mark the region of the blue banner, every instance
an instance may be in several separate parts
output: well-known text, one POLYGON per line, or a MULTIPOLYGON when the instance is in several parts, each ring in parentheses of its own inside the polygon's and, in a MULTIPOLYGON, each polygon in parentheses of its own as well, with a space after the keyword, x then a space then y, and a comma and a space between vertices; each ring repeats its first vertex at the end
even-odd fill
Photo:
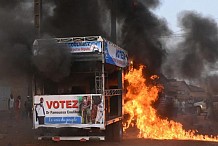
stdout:
POLYGON ((46 117, 45 120, 45 124, 81 124, 82 122, 82 121, 81 117, 46 117))
POLYGON ((105 55, 105 59, 106 63, 112 64, 120 67, 126 67, 128 64, 128 56, 127 51, 123 50, 125 49, 120 48, 117 46, 107 41, 104 42, 105 55))

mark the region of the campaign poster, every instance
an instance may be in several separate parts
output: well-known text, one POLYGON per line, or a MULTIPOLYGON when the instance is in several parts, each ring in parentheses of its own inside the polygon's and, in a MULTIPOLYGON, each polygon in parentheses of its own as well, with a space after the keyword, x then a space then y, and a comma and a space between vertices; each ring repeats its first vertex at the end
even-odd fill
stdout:
POLYGON ((67 124, 67 127, 102 127, 104 124, 104 102, 101 95, 99 94, 85 94, 81 95, 50 95, 34 96, 34 124, 36 128, 41 126, 45 127, 46 126, 50 127, 54 126, 56 127, 60 126, 60 127, 67 124))

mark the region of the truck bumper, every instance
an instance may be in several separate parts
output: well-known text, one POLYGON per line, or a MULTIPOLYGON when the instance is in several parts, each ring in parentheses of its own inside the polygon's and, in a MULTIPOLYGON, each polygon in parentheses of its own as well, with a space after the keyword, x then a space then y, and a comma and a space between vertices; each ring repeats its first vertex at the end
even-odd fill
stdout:
POLYGON ((39 139, 37 140, 46 140, 61 141, 103 141, 105 140, 105 136, 75 136, 71 137, 53 136, 54 137, 50 136, 42 136, 37 138, 39 139))

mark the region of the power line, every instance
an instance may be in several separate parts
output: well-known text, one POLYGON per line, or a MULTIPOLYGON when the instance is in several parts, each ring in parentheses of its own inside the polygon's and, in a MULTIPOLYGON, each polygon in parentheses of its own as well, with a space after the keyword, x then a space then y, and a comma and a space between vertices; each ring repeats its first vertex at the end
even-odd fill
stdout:
POLYGON ((191 33, 186 33, 178 34, 180 33, 176 34, 177 33, 173 34, 165 35, 155 36, 151 37, 154 38, 180 38, 184 37, 189 34, 191 33))
MULTIPOLYGON (((192 33, 188 32, 186 33, 177 33, 166 35, 155 36, 152 38, 181 38, 186 36, 192 33)), ((216 34, 217 36, 218 38, 218 33, 216 34)), ((205 35, 206 35, 206 34, 205 33, 205 35)))

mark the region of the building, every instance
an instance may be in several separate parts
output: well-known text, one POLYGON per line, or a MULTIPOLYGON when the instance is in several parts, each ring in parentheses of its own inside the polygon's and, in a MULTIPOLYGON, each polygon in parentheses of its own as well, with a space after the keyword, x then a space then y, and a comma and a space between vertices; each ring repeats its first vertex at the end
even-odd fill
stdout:
POLYGON ((178 81, 174 79, 169 79, 167 83, 165 85, 165 92, 167 96, 173 97, 177 98, 177 99, 182 101, 183 100, 190 100, 188 99, 200 100, 204 99, 208 97, 207 94, 204 89, 196 86, 190 85, 189 85, 184 81, 178 81))

